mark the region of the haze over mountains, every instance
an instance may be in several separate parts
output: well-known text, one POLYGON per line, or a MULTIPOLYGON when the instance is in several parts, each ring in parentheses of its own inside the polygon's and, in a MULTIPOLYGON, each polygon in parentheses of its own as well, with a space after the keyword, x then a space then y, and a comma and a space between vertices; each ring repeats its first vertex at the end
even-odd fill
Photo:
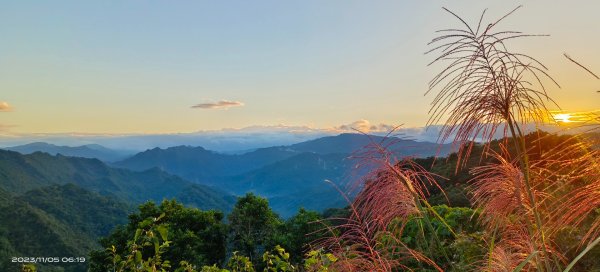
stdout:
MULTIPOLYGON (((345 205, 343 196, 336 190, 335 185, 345 191, 349 185, 356 182, 359 175, 353 167, 360 161, 352 155, 369 144, 380 143, 387 146, 388 150, 398 157, 412 156, 419 157, 426 157, 438 154, 444 156, 450 151, 450 146, 427 143, 359 134, 339 134, 341 135, 324 137, 291 145, 262 148, 242 154, 222 154, 199 147, 180 146, 164 149, 156 148, 142 152, 122 161, 111 164, 114 166, 139 171, 156 167, 194 182, 211 186, 235 195, 242 195, 247 192, 253 192, 269 199, 274 210, 284 216, 291 216, 301 207, 317 210, 345 205)), ((364 172, 369 169, 359 169, 364 172)))
POLYGON ((15 151, 24 154, 31 154, 35 152, 43 152, 51 155, 55 155, 59 154, 72 157, 95 158, 107 162, 111 162, 124 159, 134 153, 130 151, 122 151, 110 149, 97 144, 90 144, 79 146, 59 146, 43 142, 36 142, 18 146, 3 148, 6 150, 15 151))
POLYGON ((321 155, 332 154, 344 154, 349 157, 355 152, 368 145, 375 143, 380 143, 397 156, 402 157, 406 156, 425 157, 432 156, 437 154, 444 155, 450 151, 450 145, 444 145, 440 146, 436 144, 419 142, 391 137, 371 136, 360 134, 342 134, 335 136, 329 136, 286 146, 277 146, 258 149, 241 154, 224 154, 198 147, 186 146, 177 146, 164 149, 156 148, 144 151, 122 161, 114 163, 113 165, 134 170, 144 170, 154 167, 158 167, 167 171, 197 182, 210 182, 211 178, 222 176, 229 176, 243 173, 282 160, 304 153, 313 153, 321 155))
POLYGON ((250 191, 266 197, 272 201, 273 208, 283 216, 292 215, 301 207, 317 210, 344 205, 343 198, 328 180, 345 190, 346 185, 356 181, 356 173, 352 174, 357 159, 352 157, 352 153, 371 143, 393 143, 387 148, 399 157, 405 156, 428 157, 436 154, 445 155, 451 150, 448 145, 439 146, 435 144, 360 134, 341 134, 337 136, 323 137, 290 145, 261 148, 240 154, 225 154, 209 150, 202 147, 182 146, 149 149, 117 162, 106 164, 99 161, 74 157, 93 157, 107 162, 124 154, 98 145, 88 145, 77 147, 69 147, 40 143, 36 143, 9 148, 26 154, 35 153, 26 156, 5 152, 0 154, 6 158, 1 161, 5 164, 18 161, 5 171, 20 169, 25 175, 19 180, 25 180, 23 185, 12 184, 17 178, 0 179, 4 181, 3 187, 18 193, 53 184, 74 183, 86 189, 105 194, 115 195, 127 201, 139 202, 149 199, 159 200, 165 197, 183 198, 190 204, 205 208, 209 206, 205 202, 213 203, 212 208, 227 210, 229 204, 222 199, 232 200, 234 195, 241 195, 250 191), (198 200, 198 195, 204 195, 207 199, 198 200), (54 157, 48 154, 61 154, 54 157), (39 176, 32 177, 32 172, 39 176))
MULTIPOLYGON (((22 134, 0 133, 0 147, 9 147, 27 144, 34 142, 44 142, 62 146, 79 146, 93 144, 98 144, 114 150, 130 150, 138 152, 157 147, 164 148, 182 145, 199 146, 207 149, 225 153, 233 153, 267 147, 290 145, 327 136, 333 136, 343 133, 355 133, 359 131, 373 135, 385 136, 394 126, 382 124, 374 126, 364 119, 350 124, 327 128, 315 128, 304 126, 275 125, 271 126, 254 126, 236 129, 231 128, 227 129, 202 131, 183 133, 157 134, 105 134, 71 133, 33 134, 22 134)), ((394 131, 394 135, 399 135, 403 138, 426 142, 436 142, 439 129, 436 125, 425 128, 400 128, 394 131)))
MULTIPOLYGON (((437 125, 432 125, 425 127, 396 127, 391 125, 381 124, 374 126, 364 119, 350 124, 327 128, 314 128, 306 126, 289 126, 285 125, 265 126, 254 126, 237 129, 228 129, 201 131, 186 133, 156 134, 101 134, 79 133, 27 134, 20 133, 0 132, 0 148, 6 148, 42 142, 60 146, 68 146, 72 147, 92 145, 100 145, 122 154, 131 155, 148 149, 159 148, 167 148, 180 145, 201 147, 221 153, 234 154, 244 153, 255 149, 276 146, 285 146, 329 136, 334 136, 345 133, 355 133, 359 131, 372 135, 385 136, 391 131, 399 138, 432 143, 437 142, 441 126, 437 125)), ((542 125, 527 124, 523 132, 530 132, 540 128, 545 131, 570 134, 575 133, 584 133, 585 129, 574 127, 558 126, 554 124, 542 125)), ((497 132, 497 137, 501 137, 502 128, 497 132)))
POLYGON ((78 146, 92 144, 98 144, 111 149, 120 150, 134 150, 138 152, 156 147, 165 148, 181 145, 201 146, 207 149, 223 152, 236 152, 271 146, 288 145, 325 136, 339 134, 339 132, 334 131, 314 129, 301 126, 279 126, 256 126, 239 129, 227 129, 208 131, 202 131, 186 133, 156 134, 86 134, 72 133, 4 135, 0 132, 0 147, 6 147, 22 145, 34 142, 44 142, 64 146, 78 146))

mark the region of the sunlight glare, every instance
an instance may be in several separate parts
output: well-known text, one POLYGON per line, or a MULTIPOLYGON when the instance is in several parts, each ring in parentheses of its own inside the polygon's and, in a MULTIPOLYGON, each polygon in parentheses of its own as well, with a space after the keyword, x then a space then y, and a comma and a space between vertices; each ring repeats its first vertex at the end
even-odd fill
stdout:
POLYGON ((562 113, 560 114, 554 114, 553 117, 556 122, 563 123, 569 123, 571 122, 570 117, 571 119, 571 114, 568 114, 562 113))

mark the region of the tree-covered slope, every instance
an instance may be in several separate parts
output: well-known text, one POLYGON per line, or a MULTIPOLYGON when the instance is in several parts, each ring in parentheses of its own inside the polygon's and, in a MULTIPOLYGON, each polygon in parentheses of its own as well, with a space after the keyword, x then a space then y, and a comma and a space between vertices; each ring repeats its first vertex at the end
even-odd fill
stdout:
MULTIPOLYGON (((12 257, 87 257, 88 252, 99 247, 97 239, 108 234, 116 226, 126 222, 128 213, 131 209, 128 205, 115 199, 103 196, 83 189, 71 184, 59 186, 55 185, 32 190, 20 196, 12 198, 6 201, 4 206, 0 206, 0 218, 6 219, 0 221, 0 271, 17 271, 21 264, 12 262, 12 257)), ((80 271, 85 268, 87 264, 69 264, 61 263, 57 265, 47 265, 41 264, 42 271, 60 271, 61 267, 69 271, 80 271)))
POLYGON ((28 155, 24 155, 14 152, 0 150, 0 187, 11 193, 18 194, 34 189, 50 185, 72 183, 88 190, 94 191, 104 195, 111 195, 130 202, 139 203, 151 200, 160 201, 164 198, 176 198, 180 195, 185 195, 190 202, 188 203, 203 209, 217 209, 228 210, 235 200, 232 196, 203 185, 195 184, 155 168, 142 172, 136 172, 124 169, 113 169, 97 159, 89 159, 63 156, 59 155, 55 156, 39 152, 28 155))
POLYGON ((84 189, 72 184, 67 184, 63 185, 54 185, 33 190, 15 198, 43 211, 62 222, 68 222, 73 229, 94 237, 105 236, 113 229, 115 225, 125 223, 128 212, 132 210, 132 205, 123 202, 111 197, 102 196, 98 194, 84 189))
POLYGON ((313 153, 303 153, 287 159, 277 162, 247 173, 229 178, 223 181, 223 186, 228 190, 240 195, 250 191, 262 196, 268 198, 274 210, 285 217, 291 216, 301 207, 320 211, 330 207, 338 207, 346 205, 343 196, 334 186, 339 186, 344 192, 349 183, 354 182, 357 177, 352 175, 352 168, 358 162, 343 154, 332 154, 324 155, 313 153))
POLYGON ((394 137, 387 137, 359 134, 342 134, 335 136, 324 137, 288 146, 263 148, 242 154, 222 154, 199 147, 181 146, 164 149, 157 148, 139 153, 132 157, 113 165, 136 170, 143 170, 155 167, 198 183, 210 185, 225 191, 240 195, 251 191, 266 197, 271 201, 275 210, 285 216, 290 215, 300 207, 318 210, 347 204, 338 190, 324 180, 330 180, 338 185, 355 181, 361 174, 354 172, 353 167, 360 161, 348 159, 356 152, 364 151, 365 147, 374 144, 381 144, 398 157, 412 156, 423 157, 439 154, 446 154, 450 149, 450 145, 443 145, 405 140, 394 137))
POLYGON ((236 154, 232 155, 219 153, 205 149, 201 147, 181 146, 178 146, 165 149, 156 148, 142 152, 122 161, 112 164, 118 167, 140 171, 157 167, 166 171, 180 176, 192 181, 204 183, 209 183, 216 178, 244 173, 295 155, 298 152, 281 147, 274 147, 258 149, 244 154, 236 154))
POLYGON ((5 190, 1 188, 0 189, 0 207, 4 206, 11 198, 11 194, 5 190))
POLYGON ((451 150, 451 145, 447 144, 441 146, 435 143, 415 141, 392 136, 390 137, 352 133, 346 133, 335 136, 329 136, 303 142, 289 146, 290 149, 300 152, 311 152, 321 154, 336 154, 334 153, 351 154, 360 151, 366 146, 376 145, 380 145, 399 157, 409 156, 414 157, 426 157, 435 155, 446 156, 451 150))
POLYGON ((450 151, 450 145, 438 145, 433 143, 412 141, 393 137, 386 137, 358 134, 341 134, 336 136, 329 136, 288 146, 277 146, 259 149, 242 154, 222 154, 199 147, 185 146, 180 146, 164 149, 156 148, 142 152, 122 161, 114 163, 115 166, 139 171, 157 167, 170 173, 178 175, 189 180, 201 183, 218 183, 221 177, 240 175, 287 159, 302 153, 315 153, 323 155, 338 154, 344 154, 349 155, 373 143, 381 144, 385 146, 398 157, 410 156, 425 157, 438 154, 445 155, 450 151))

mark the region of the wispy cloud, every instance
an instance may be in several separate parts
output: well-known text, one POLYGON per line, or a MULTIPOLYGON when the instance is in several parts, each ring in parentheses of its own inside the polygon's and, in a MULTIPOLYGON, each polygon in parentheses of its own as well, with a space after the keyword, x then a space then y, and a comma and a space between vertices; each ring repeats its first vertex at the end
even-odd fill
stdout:
POLYGON ((348 124, 337 126, 329 130, 330 132, 339 133, 366 133, 374 135, 384 136, 388 135, 401 138, 403 139, 432 142, 437 142, 441 126, 436 126, 436 125, 425 127, 407 127, 400 125, 395 125, 382 123, 376 124, 370 122, 369 120, 361 119, 348 124))
POLYGON ((5 124, 0 123, 0 136, 12 136, 13 134, 10 130, 15 127, 15 125, 11 125, 5 124))
POLYGON ((6 102, 2 101, 0 101, 0 112, 5 112, 12 111, 12 109, 13 109, 11 105, 6 102))
POLYGON ((192 108, 199 109, 227 109, 231 107, 235 107, 244 106, 243 102, 236 101, 222 100, 214 103, 203 103, 192 106, 192 108))
POLYGON ((372 124, 370 121, 363 119, 351 123, 335 127, 334 130, 342 132, 352 132, 375 133, 385 133, 390 132, 394 130, 395 126, 387 124, 372 124))

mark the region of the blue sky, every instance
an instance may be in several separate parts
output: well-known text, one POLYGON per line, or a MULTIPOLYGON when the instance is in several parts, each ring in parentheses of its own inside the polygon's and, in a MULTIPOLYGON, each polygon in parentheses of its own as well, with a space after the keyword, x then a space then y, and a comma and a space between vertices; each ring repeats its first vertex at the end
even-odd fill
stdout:
MULTIPOLYGON (((0 128, 3 133, 168 133, 280 124, 321 128, 331 128, 361 120, 369 120, 371 124, 405 124, 412 127, 425 126, 431 96, 423 96, 429 80, 440 68, 425 66, 432 57, 423 55, 435 30, 459 24, 440 8, 445 5, 474 23, 484 8, 489 8, 489 18, 496 18, 522 3, 514 1, 335 1, 14 1, 1 3, 0 16, 0 103, 0 128)), ((600 21, 595 13, 600 9, 599 1, 557 2, 550 5, 545 0, 523 2, 524 8, 506 21, 505 28, 552 35, 551 37, 515 42, 514 47, 537 57, 547 64, 563 88, 549 91, 565 110, 597 110, 599 82, 565 59, 561 53, 566 52, 600 73, 600 57, 598 52, 600 21)))

